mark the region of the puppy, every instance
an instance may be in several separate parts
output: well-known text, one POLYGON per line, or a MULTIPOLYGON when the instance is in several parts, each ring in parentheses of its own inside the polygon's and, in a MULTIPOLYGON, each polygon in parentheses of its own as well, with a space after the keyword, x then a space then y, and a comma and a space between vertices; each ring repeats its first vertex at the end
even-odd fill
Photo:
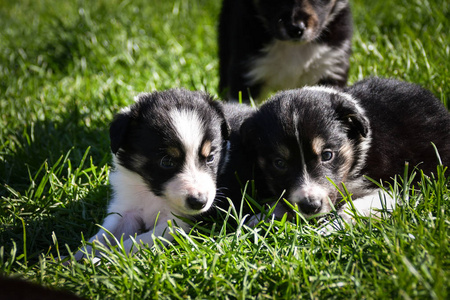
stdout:
POLYGON ((351 51, 352 23, 351 13, 348 0, 317 1, 313 0, 224 0, 219 21, 219 93, 231 100, 237 100, 240 90, 244 101, 248 101, 250 96, 257 100, 264 99, 269 92, 316 84, 344 86, 347 81, 349 66, 349 58, 351 51))
MULTIPOLYGON (((443 165, 448 166, 450 162, 450 115, 445 107, 428 91, 416 85, 391 79, 370 78, 357 83, 343 91, 325 87, 309 87, 281 92, 277 94, 261 106, 260 110, 244 123, 241 130, 246 146, 255 154, 255 163, 260 170, 264 180, 258 186, 262 189, 267 186, 267 195, 278 197, 284 192, 284 197, 291 203, 298 206, 300 212, 307 218, 329 213, 333 206, 337 207, 339 215, 347 221, 351 220, 348 208, 341 204, 338 191, 330 181, 338 185, 344 183, 352 197, 355 208, 362 214, 367 216, 374 212, 372 208, 393 208, 395 203, 393 199, 387 195, 379 194, 380 190, 366 176, 380 182, 391 181, 395 175, 403 174, 406 161, 412 167, 418 167, 428 174, 436 170, 438 162, 432 143, 436 145, 443 165)), ((282 213, 287 210, 279 209, 282 213)))
MULTIPOLYGON (((229 146, 227 146, 230 130, 220 103, 204 92, 193 92, 182 89, 173 89, 166 91, 139 95, 135 103, 116 115, 110 127, 111 148, 113 155, 114 170, 110 173, 110 182, 114 193, 107 210, 108 215, 101 226, 110 232, 119 240, 123 237, 123 244, 127 252, 134 251, 132 236, 138 244, 153 245, 153 236, 171 240, 167 222, 173 220, 176 225, 184 230, 189 230, 189 225, 178 217, 193 218, 208 211, 216 198, 216 182, 219 173, 226 174, 224 167, 229 146)), ((102 228, 89 242, 99 242, 106 245, 106 238, 114 242, 102 228)), ((83 256, 83 250, 90 250, 89 247, 76 253, 75 258, 79 261, 83 256)))

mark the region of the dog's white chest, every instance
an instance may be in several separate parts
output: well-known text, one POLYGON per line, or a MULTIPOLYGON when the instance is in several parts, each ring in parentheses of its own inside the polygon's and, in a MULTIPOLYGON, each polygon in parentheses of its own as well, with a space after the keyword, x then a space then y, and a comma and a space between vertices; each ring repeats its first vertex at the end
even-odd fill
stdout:
POLYGON ((300 44, 293 42, 277 40, 267 46, 262 50, 262 54, 250 62, 250 70, 246 75, 250 84, 262 83, 261 97, 263 97, 270 92, 280 90, 290 89, 318 83, 320 79, 326 77, 336 79, 342 79, 345 73, 342 66, 341 62, 345 55, 344 50, 332 48, 326 45, 313 43, 300 44))
POLYGON ((128 212, 131 212, 140 218, 149 226, 153 226, 158 215, 159 214, 170 214, 170 208, 166 201, 152 193, 139 175, 129 171, 118 164, 116 164, 116 170, 110 173, 110 182, 114 189, 114 196, 109 204, 108 213, 117 213, 121 215, 128 212))

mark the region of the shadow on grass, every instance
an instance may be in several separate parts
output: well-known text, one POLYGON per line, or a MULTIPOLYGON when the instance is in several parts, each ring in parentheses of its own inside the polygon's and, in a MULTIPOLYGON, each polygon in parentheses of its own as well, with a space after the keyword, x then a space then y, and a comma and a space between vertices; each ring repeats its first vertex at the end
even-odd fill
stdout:
POLYGON ((31 213, 24 213, 14 217, 9 224, 3 224, 0 233, 0 244, 4 246, 6 255, 9 255, 11 249, 16 248, 16 255, 23 254, 26 245, 27 260, 29 264, 37 263, 40 254, 57 256, 57 251, 53 237, 57 238, 59 246, 59 251, 61 255, 68 255, 66 244, 70 247, 71 251, 75 251, 81 244, 82 236, 87 239, 100 229, 95 224, 101 224, 106 213, 106 206, 109 196, 109 187, 105 185, 94 190, 85 196, 83 200, 66 205, 42 209, 45 213, 38 215, 34 215, 31 213))
MULTIPOLYGON (((87 147, 91 147, 90 154, 98 165, 105 165, 110 159, 108 125, 105 124, 85 125, 85 115, 80 112, 81 108, 76 104, 71 104, 66 113, 58 116, 58 120, 48 120, 33 122, 21 128, 7 129, 7 142, 1 146, 0 151, 4 159, 0 163, 0 183, 9 185, 19 188, 28 186, 30 177, 40 168, 43 162, 47 162, 50 166, 71 149, 71 158, 74 163, 80 162, 87 147)), ((0 191, 0 196, 4 196, 3 191, 0 191)))
POLYGON ((60 121, 49 120, 36 122, 19 129, 9 131, 8 142, 0 147, 4 159, 0 164, 0 246, 4 246, 5 255, 9 254, 15 243, 18 255, 24 253, 24 244, 30 262, 36 262, 39 254, 44 253, 56 254, 52 234, 57 236, 62 254, 68 253, 64 244, 68 244, 73 250, 80 245, 82 231, 86 239, 98 229, 95 224, 101 222, 106 212, 106 204, 109 198, 108 173, 110 157, 108 126, 87 126, 78 108, 74 107, 65 115, 59 117, 60 121))

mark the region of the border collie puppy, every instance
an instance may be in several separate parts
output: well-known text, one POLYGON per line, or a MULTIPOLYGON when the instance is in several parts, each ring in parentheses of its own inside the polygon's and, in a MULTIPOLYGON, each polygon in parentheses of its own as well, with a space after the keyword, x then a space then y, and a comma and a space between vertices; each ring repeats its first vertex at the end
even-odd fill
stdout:
POLYGON ((338 191, 330 180, 339 186, 343 182, 352 196, 356 209, 362 214, 368 216, 373 208, 392 208, 395 204, 393 199, 386 195, 380 199, 379 190, 366 176, 378 181, 390 181, 396 175, 403 174, 406 161, 412 167, 418 167, 428 174, 434 171, 439 163, 432 144, 436 145, 443 165, 450 166, 450 114, 437 98, 430 92, 416 85, 391 79, 370 78, 357 83, 343 92, 332 88, 324 87, 308 87, 278 93, 261 106, 260 110, 245 122, 242 127, 243 138, 247 146, 254 154, 257 166, 265 179, 261 186, 267 186, 269 195, 278 197, 285 191, 284 197, 291 203, 298 205, 299 211, 306 217, 330 213, 332 204, 337 207, 339 215, 349 222, 350 218, 346 205, 341 205, 338 191))
MULTIPOLYGON (((216 195, 216 185, 218 173, 225 173, 224 166, 228 149, 227 143, 230 133, 221 104, 206 93, 189 91, 182 89, 173 89, 167 91, 142 94, 137 97, 136 103, 124 109, 116 115, 110 127, 111 148, 113 155, 114 169, 110 175, 110 181, 114 194, 107 211, 107 215, 102 226, 114 235, 119 241, 122 236, 126 252, 134 251, 132 237, 140 244, 153 245, 153 235, 171 240, 167 221, 174 220, 177 226, 185 230, 190 229, 189 225, 177 217, 193 218, 210 210, 216 195)), ((99 242, 105 245, 105 238, 111 239, 102 228, 89 242, 99 242)), ((78 260, 83 258, 81 249, 74 257, 78 260)))
POLYGON ((269 92, 295 88, 319 83, 324 85, 345 86, 347 81, 351 48, 352 26, 351 12, 348 0, 224 0, 219 23, 219 66, 220 72, 219 93, 231 100, 237 100, 240 90, 244 100, 248 101, 249 97, 260 100, 265 98, 269 92))

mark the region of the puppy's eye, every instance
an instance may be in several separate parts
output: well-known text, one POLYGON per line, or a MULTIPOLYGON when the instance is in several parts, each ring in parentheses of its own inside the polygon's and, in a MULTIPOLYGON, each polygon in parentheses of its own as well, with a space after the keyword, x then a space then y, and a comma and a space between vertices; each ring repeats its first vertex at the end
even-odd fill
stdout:
POLYGON ((160 162, 160 166, 165 169, 171 169, 175 167, 177 165, 172 156, 167 155, 163 157, 160 162))
POLYGON ((215 160, 215 156, 212 154, 210 155, 206 158, 206 163, 209 164, 213 163, 215 160))
POLYGON ((287 167, 287 162, 284 160, 280 158, 278 158, 273 161, 273 166, 277 169, 281 171, 285 171, 286 170, 288 166, 287 167))
POLYGON ((322 161, 330 161, 333 157, 333 152, 329 150, 326 150, 322 152, 321 157, 322 161))

